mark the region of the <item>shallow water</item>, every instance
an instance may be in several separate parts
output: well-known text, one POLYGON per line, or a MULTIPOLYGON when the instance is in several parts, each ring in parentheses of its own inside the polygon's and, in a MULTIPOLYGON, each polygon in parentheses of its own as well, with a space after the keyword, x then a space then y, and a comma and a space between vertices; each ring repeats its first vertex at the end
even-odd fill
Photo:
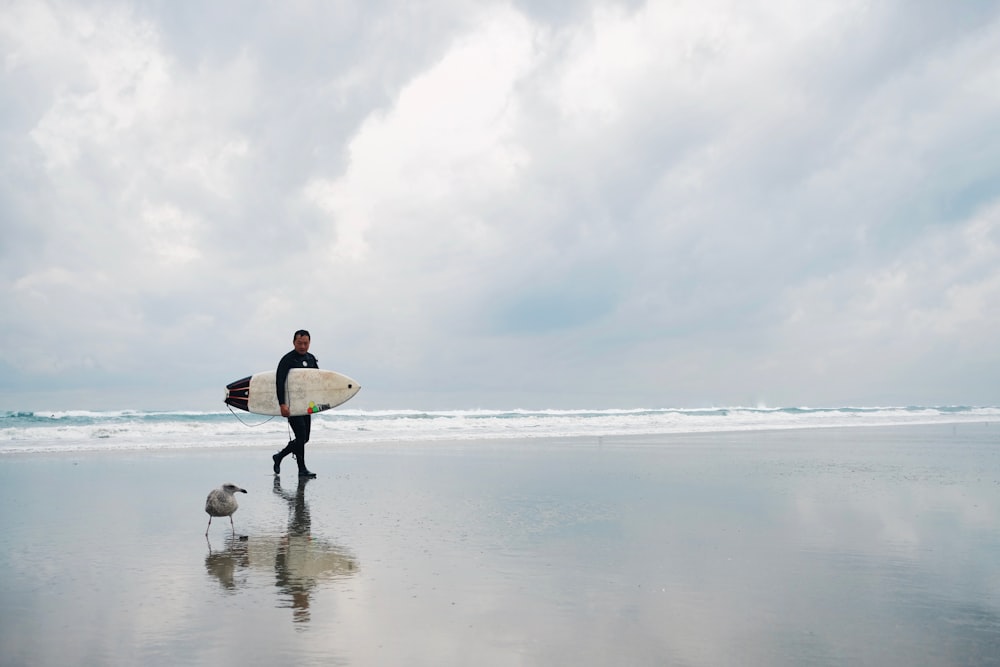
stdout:
POLYGON ((270 473, 269 449, 0 457, 0 599, 0 663, 7 665, 122 664, 293 664, 660 665, 1000 665, 1000 530, 1000 427, 965 425, 897 428, 814 430, 732 434, 365 446, 311 443, 308 463, 321 477, 299 486, 290 459, 278 481, 270 473), (209 490, 229 480, 247 489, 233 520, 214 519, 207 539, 204 499, 209 490))

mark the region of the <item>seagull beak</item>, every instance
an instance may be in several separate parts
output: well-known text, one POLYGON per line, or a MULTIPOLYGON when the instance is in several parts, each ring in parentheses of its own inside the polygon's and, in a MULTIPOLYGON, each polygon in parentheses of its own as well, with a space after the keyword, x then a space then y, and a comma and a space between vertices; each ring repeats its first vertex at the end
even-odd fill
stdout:
POLYGON ((243 494, 249 493, 246 490, 241 488, 240 490, 239 488, 239 491, 245 493, 243 494))

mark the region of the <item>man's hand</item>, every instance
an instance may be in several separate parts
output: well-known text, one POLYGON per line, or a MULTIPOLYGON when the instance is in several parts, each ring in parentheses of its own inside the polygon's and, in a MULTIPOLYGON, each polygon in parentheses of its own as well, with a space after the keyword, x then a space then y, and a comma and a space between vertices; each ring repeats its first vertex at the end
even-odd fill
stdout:
POLYGON ((287 404, 281 404, 280 407, 280 411, 282 416, 286 418, 290 416, 290 411, 287 404))

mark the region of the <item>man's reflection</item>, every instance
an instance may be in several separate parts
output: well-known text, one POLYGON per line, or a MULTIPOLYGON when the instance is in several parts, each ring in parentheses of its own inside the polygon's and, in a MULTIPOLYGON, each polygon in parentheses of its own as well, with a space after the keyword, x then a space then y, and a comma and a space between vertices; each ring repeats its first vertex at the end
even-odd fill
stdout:
POLYGON ((280 478, 275 476, 273 492, 287 501, 289 508, 289 520, 287 533, 279 539, 274 559, 274 569, 276 576, 276 584, 281 592, 288 597, 293 611, 293 622, 302 623, 309 621, 310 594, 321 579, 349 575, 357 570, 357 562, 342 549, 312 536, 309 507, 305 500, 304 491, 311 478, 300 476, 295 493, 290 493, 281 487, 280 478))

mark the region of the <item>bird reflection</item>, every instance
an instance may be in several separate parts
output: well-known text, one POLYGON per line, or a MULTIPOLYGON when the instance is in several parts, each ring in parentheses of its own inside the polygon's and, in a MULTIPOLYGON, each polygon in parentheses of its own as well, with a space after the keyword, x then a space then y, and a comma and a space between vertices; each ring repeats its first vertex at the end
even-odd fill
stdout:
POLYGON ((276 585, 291 603, 293 622, 304 623, 310 620, 310 594, 322 579, 352 575, 357 569, 357 561, 344 550, 312 535, 310 512, 303 493, 310 478, 300 477, 294 494, 281 488, 280 478, 275 476, 273 492, 288 502, 289 518, 287 533, 279 539, 273 561, 276 585))
POLYGON ((223 588, 227 590, 234 590, 245 581, 245 577, 237 580, 236 575, 238 570, 242 570, 248 567, 250 562, 248 550, 248 542, 232 536, 227 536, 225 542, 224 549, 220 551, 213 551, 211 543, 207 538, 209 552, 205 560, 205 566, 208 573, 218 579, 223 588))

